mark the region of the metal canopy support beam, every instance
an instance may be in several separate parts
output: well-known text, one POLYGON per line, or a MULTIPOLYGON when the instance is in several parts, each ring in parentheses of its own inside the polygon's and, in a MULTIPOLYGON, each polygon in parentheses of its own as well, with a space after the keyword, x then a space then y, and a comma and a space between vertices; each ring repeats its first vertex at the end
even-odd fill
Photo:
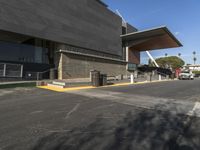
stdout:
POLYGON ((149 51, 146 51, 147 54, 151 60, 152 60, 156 67, 160 67, 159 66, 155 60, 152 56, 149 51))
MULTIPOLYGON (((147 54, 151 60, 152 60, 156 67, 160 67, 159 66, 153 57, 150 53, 149 51, 146 51, 147 54)), ((163 80, 162 79, 160 74, 159 77, 159 81, 163 80)))

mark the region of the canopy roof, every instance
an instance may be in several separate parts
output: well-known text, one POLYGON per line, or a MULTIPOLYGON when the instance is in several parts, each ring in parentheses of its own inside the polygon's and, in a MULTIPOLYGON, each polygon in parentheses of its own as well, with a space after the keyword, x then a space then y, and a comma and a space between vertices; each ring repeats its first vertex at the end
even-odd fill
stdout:
POLYGON ((131 47, 135 50, 141 51, 152 50, 163 49, 170 48, 181 47, 182 45, 177 39, 168 29, 166 26, 162 26, 164 27, 160 27, 142 31, 135 32, 123 35, 121 35, 122 41, 126 43, 127 45, 127 46, 131 47))

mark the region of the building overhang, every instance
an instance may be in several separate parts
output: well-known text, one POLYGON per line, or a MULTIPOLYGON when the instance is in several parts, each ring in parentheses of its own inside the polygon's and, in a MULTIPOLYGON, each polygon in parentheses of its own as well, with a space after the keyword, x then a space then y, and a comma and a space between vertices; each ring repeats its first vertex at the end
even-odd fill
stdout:
POLYGON ((91 54, 89 54, 78 52, 68 50, 64 50, 60 49, 62 50, 57 51, 57 53, 63 53, 75 55, 86 57, 95 58, 100 59, 113 61, 122 63, 126 63, 125 64, 129 62, 119 59, 118 59, 107 57, 100 56, 91 54))
POLYGON ((184 46, 179 41, 169 30, 166 26, 162 26, 162 27, 155 28, 147 30, 135 32, 123 35, 121 35, 122 40, 126 45, 127 46, 133 48, 134 50, 141 51, 152 50, 156 50, 170 48, 174 48, 184 46))

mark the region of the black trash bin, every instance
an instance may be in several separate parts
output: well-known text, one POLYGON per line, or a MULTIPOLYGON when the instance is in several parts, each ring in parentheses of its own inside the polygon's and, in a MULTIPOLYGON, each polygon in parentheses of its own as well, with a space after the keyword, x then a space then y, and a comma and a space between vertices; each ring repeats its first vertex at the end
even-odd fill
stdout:
POLYGON ((104 86, 107 85, 107 74, 101 74, 100 77, 100 86, 104 86))
POLYGON ((99 85, 100 87, 100 72, 95 70, 93 71, 91 71, 91 78, 92 86, 98 87, 99 85))

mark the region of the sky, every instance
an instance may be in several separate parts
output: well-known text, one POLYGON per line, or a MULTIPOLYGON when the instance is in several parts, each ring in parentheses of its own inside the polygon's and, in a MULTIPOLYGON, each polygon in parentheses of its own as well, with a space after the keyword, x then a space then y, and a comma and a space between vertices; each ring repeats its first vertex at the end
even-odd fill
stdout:
MULTIPOLYGON (((143 30, 155 27, 163 26, 167 26, 169 29, 177 38, 184 46, 179 48, 160 50, 156 51, 151 51, 152 56, 155 58, 160 57, 164 57, 166 52, 170 56, 177 56, 181 52, 181 57, 186 63, 193 64, 193 50, 198 54, 196 55, 197 59, 196 64, 200 64, 200 0, 102 0, 108 5, 110 9, 114 11, 119 10, 125 20, 140 30, 143 30)), ((141 58, 142 59, 142 63, 146 63, 149 57, 143 52, 141 58)))

